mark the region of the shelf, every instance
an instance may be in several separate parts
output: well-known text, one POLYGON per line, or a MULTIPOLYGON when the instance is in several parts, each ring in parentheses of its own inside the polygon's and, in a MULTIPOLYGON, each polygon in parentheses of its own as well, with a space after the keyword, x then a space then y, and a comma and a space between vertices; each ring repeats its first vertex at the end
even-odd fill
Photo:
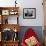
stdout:
POLYGON ((0 7, 1 10, 3 10, 6 9, 4 10, 9 9, 18 9, 20 7, 0 7))
POLYGON ((14 42, 15 43, 20 41, 18 40, 14 40, 16 41, 9 40, 11 41, 2 41, 5 43, 13 43, 14 42))
POLYGON ((14 41, 16 42, 12 41, 10 42, 2 42, 3 46, 18 46, 18 41, 14 41))
POLYGON ((0 7, 0 14, 5 15, 18 15, 18 11, 19 7, 0 7))
POLYGON ((2 16, 2 24, 18 24, 19 23, 18 18, 18 16, 14 16, 10 15, 12 16, 2 16))
POLYGON ((18 21, 18 18, 19 18, 19 13, 18 10, 19 10, 19 7, 0 7, 0 22, 1 24, 0 24, 0 32, 1 32, 0 37, 1 37, 0 42, 1 43, 0 46, 18 46, 18 42, 20 41, 18 40, 18 32, 20 28, 20 26, 19 26, 19 21, 18 21), (6 30, 6 34, 4 35, 5 32, 6 30), (7 39, 5 35, 7 35, 7 39), (13 21, 15 22, 13 23, 13 21), (10 32, 9 29, 10 29, 10 32), (14 41, 15 38, 15 41, 14 41), (13 32, 12 31, 13 31, 13 32), (8 32, 8 33, 7 33, 8 32), (11 32, 12 32, 12 33, 11 32), (4 37, 3 37, 4 36, 4 37), (16 36, 16 37, 15 37, 16 36), (6 39, 5 38, 6 38, 6 39), (11 39, 10 38, 11 38, 11 39), (8 41, 7 41, 8 40, 8 41))
POLYGON ((0 14, 1 18, 0 19, 1 23, 0 24, 18 24, 18 22, 19 12, 18 14, 19 7, 0 7, 0 14), (11 18, 10 18, 8 17, 14 17, 13 21, 11 18), (13 23, 14 20, 15 23, 13 23), (15 18, 16 16, 16 20, 15 18), (11 22, 10 23, 10 21, 11 21, 11 22))
POLYGON ((1 30, 1 31, 6 28, 12 29, 14 31, 15 28, 18 32, 20 28, 19 24, 0 24, 1 30))

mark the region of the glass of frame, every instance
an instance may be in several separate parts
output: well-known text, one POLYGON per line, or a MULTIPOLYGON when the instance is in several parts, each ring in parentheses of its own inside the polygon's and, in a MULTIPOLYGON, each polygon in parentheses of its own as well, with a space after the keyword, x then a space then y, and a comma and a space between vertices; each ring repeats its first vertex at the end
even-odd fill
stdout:
POLYGON ((23 18, 26 19, 35 19, 36 17, 36 8, 23 8, 23 18))
POLYGON ((9 10, 2 10, 2 15, 9 15, 9 10))

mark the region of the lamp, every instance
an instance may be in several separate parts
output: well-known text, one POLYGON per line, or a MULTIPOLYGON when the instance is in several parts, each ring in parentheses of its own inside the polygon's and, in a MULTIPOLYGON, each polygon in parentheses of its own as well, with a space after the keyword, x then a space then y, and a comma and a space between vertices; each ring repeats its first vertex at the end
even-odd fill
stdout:
POLYGON ((18 0, 15 0, 15 8, 17 3, 16 1, 18 0))

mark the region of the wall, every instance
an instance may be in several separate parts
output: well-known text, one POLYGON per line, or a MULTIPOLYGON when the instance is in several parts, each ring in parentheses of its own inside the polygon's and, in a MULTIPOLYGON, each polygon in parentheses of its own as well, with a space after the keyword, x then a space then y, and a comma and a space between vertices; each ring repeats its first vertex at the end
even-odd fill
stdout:
POLYGON ((35 33, 36 33, 38 38, 41 43, 43 43, 43 36, 42 27, 40 26, 21 26, 19 33, 19 38, 21 43, 22 37, 23 39, 24 34, 27 30, 28 28, 32 28, 35 33))
MULTIPOLYGON (((20 17, 19 18, 19 24, 22 26, 43 26, 43 11, 42 0, 17 0, 17 2, 18 4, 16 5, 20 7, 19 12, 20 17), (23 19, 23 8, 36 8, 36 19, 23 19)), ((0 6, 4 7, 5 5, 5 7, 8 6, 8 7, 11 6, 15 6, 15 5, 14 1, 16 0, 8 0, 10 1, 6 0, 0 0, 0 6)), ((12 17, 11 16, 11 18, 12 18, 12 17)), ((10 20, 10 19, 9 18, 9 20, 10 20)))
POLYGON ((43 9, 42 11, 43 7, 42 4, 42 0, 26 0, 22 2, 21 0, 21 7, 20 11, 21 9, 20 14, 20 19, 19 17, 20 21, 20 25, 25 26, 42 26, 43 24, 43 9), (22 17, 23 13, 23 8, 36 8, 36 19, 23 19, 23 15, 22 17))
MULTIPOLYGON (((43 11, 42 0, 17 0, 17 4, 18 2, 17 6, 19 6, 19 16, 20 14, 19 18, 19 22, 20 26, 35 26, 37 27, 32 27, 30 28, 34 28, 34 29, 38 36, 41 42, 43 41, 42 37, 43 39, 43 32, 42 28, 43 24, 45 23, 43 23, 44 17, 43 19, 44 15, 43 17, 43 11), (23 19, 23 8, 36 8, 36 19, 23 19), (39 27, 40 25, 41 27, 39 27)), ((5 6, 6 7, 15 6, 15 5, 14 1, 16 0, 0 0, 0 7, 4 7, 5 6)), ((23 28, 27 29, 26 28, 28 27, 21 27, 22 30, 20 31, 21 33, 24 32, 26 30, 23 31, 23 28)), ((10 22, 12 17, 9 17, 9 21, 10 19, 9 24, 10 22)), ((16 18, 12 19, 15 20, 15 19, 16 18)), ((13 20, 12 22, 14 22, 13 20)), ((21 37, 20 36, 20 38, 21 38, 21 37)))

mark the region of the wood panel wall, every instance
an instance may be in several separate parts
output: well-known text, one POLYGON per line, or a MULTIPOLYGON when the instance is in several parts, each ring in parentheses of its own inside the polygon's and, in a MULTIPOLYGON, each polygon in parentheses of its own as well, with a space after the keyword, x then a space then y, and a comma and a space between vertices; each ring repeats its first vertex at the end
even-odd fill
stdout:
POLYGON ((46 0, 43 1, 43 2, 44 14, 44 25, 46 28, 46 0))
POLYGON ((46 46, 46 0, 43 0, 43 4, 44 14, 44 38, 45 46, 46 46))

